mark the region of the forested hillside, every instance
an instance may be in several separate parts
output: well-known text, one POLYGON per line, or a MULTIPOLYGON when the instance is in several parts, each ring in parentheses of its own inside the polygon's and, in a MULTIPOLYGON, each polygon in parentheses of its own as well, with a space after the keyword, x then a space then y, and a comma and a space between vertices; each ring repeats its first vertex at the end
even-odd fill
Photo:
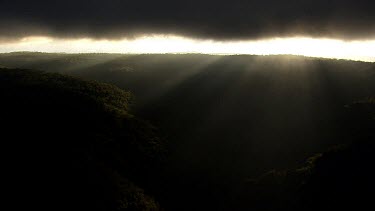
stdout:
POLYGON ((19 200, 34 206, 53 209, 56 207, 68 209, 113 210, 121 209, 128 210, 159 210, 159 204, 142 187, 148 187, 154 179, 152 175, 165 159, 165 146, 154 127, 130 114, 129 110, 131 94, 112 85, 89 81, 84 81, 71 77, 35 71, 16 69, 0 69, 0 94, 1 98, 0 113, 2 123, 1 138, 4 152, 3 156, 9 160, 8 167, 9 179, 18 181, 14 189, 18 190, 19 200), (37 191, 28 196, 27 193, 33 189, 37 191))
MULTIPOLYGON (((30 170, 34 168, 44 172, 51 167, 44 161, 32 168, 27 157, 40 160, 47 158, 63 165, 68 160, 75 165, 63 166, 71 172, 79 171, 81 175, 86 174, 84 168, 89 167, 89 194, 94 199, 90 205, 103 210, 113 210, 121 207, 125 210, 271 210, 320 210, 326 205, 332 209, 368 205, 375 189, 371 165, 374 161, 374 127, 375 63, 371 63, 290 56, 219 56, 194 54, 185 55, 58 54, 30 53, 18 53, 0 54, 0 66, 11 68, 31 68, 47 72, 1 68, 0 84, 2 100, 1 115, 7 124, 3 132, 14 141, 9 142, 10 153, 18 152, 22 164, 30 170), (42 150, 42 146, 48 146, 51 150, 42 150), (36 137, 36 143, 27 137, 36 137), (97 80, 108 84, 90 81, 97 80)), ((57 183, 69 189, 87 179, 72 178, 71 182, 57 183)), ((51 171, 59 171, 57 164, 52 166, 51 171)))

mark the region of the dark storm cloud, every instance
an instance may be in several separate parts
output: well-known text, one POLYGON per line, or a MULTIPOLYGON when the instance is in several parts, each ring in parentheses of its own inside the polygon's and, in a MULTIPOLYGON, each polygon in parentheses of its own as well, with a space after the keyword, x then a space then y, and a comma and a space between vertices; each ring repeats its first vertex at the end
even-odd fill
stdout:
POLYGON ((34 1, 28 0, 0 0, 0 40, 17 38, 32 35, 42 35, 73 38, 78 37, 86 37, 112 39, 135 36, 146 33, 170 33, 199 38, 224 40, 233 39, 254 39, 279 36, 293 36, 297 35, 319 37, 327 37, 343 39, 371 39, 375 37, 375 4, 373 0, 304 0, 263 0, 259 1, 251 0, 190 0, 180 1, 162 0, 158 1, 154 0, 74 0, 56 1, 52 0, 46 1, 38 0, 34 1))

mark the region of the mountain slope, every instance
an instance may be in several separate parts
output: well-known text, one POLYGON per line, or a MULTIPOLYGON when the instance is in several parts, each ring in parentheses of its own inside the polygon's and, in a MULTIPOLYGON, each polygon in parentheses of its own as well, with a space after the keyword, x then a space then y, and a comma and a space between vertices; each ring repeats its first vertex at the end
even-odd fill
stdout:
POLYGON ((353 127, 351 128, 352 134, 349 138, 353 140, 351 144, 337 146, 309 158, 303 166, 298 168, 281 171, 274 170, 267 173, 257 179, 245 181, 241 186, 237 196, 239 200, 235 201, 235 207, 240 208, 251 204, 252 209, 259 210, 318 210, 327 209, 332 210, 357 209, 361 210, 373 206, 373 202, 372 197, 375 192, 375 172, 372 167, 375 160, 375 104, 374 98, 369 98, 364 100, 353 103, 347 106, 349 110, 347 118, 347 123, 351 123, 353 127))
POLYGON ((90 81, 84 81, 71 77, 35 71, 16 69, 0 69, 0 96, 2 100, 0 107, 0 115, 3 123, 1 135, 5 158, 9 159, 8 166, 9 179, 19 182, 12 188, 19 198, 32 207, 51 208, 55 207, 68 209, 113 210, 159 210, 159 204, 138 185, 148 187, 153 180, 151 175, 164 158, 164 152, 163 141, 158 136, 154 127, 143 121, 139 120, 129 113, 130 93, 111 85, 90 81), (26 197, 22 196, 34 189, 39 190, 26 197))
POLYGON ((256 178, 273 169, 295 169, 302 165, 307 157, 322 152, 337 145, 346 145, 359 140, 363 137, 354 135, 363 128, 358 122, 366 112, 352 114, 351 103, 375 94, 375 63, 371 63, 290 56, 252 56, 248 55, 226 56, 193 54, 185 55, 160 54, 146 55, 93 54, 0 53, 0 65, 10 67, 35 68, 51 72, 58 72, 114 84, 135 94, 133 112, 138 116, 151 121, 168 136, 169 161, 162 188, 158 188, 158 201, 171 210, 197 210, 197 205, 203 210, 235 210, 228 205, 244 178, 256 178))

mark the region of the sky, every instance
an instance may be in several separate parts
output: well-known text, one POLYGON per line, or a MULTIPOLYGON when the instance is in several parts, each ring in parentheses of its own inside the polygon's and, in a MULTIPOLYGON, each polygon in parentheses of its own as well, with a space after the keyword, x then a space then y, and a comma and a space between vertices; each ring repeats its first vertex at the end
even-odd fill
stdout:
POLYGON ((313 45, 320 47, 323 58, 335 54, 335 58, 349 58, 364 60, 371 60, 375 58, 375 53, 368 55, 375 51, 373 44, 375 40, 375 1, 367 0, 260 0, 191 0, 187 1, 171 0, 65 0, 0 0, 0 52, 25 50, 58 52, 65 51, 75 52, 80 48, 82 52, 101 51, 105 49, 110 52, 132 52, 149 53, 156 52, 167 53, 172 52, 183 53, 187 52, 214 53, 253 53, 258 51, 267 54, 278 54, 281 46, 289 44, 293 46, 306 46, 305 49, 291 50, 285 47, 281 53, 292 54, 312 55, 311 49, 313 45), (149 48, 137 46, 141 42, 149 42, 149 48), (163 46, 181 46, 179 50, 170 47, 163 51, 163 46), (275 50, 264 51, 272 45, 276 46, 275 50), (63 46, 77 46, 71 50, 63 46), (196 47, 184 49, 183 45, 196 47), (362 54, 353 55, 353 53, 363 51, 362 54), (159 50, 150 50, 150 45, 159 50), (118 44, 122 49, 113 48, 118 44), (137 50, 130 50, 135 46, 137 50), (241 50, 233 52, 236 48, 241 50), (341 51, 347 51, 345 55, 341 51))

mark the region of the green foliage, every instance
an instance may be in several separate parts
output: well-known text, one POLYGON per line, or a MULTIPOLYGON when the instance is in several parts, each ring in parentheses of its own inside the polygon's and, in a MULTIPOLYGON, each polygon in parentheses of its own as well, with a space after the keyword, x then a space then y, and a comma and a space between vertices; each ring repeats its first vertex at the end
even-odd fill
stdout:
POLYGON ((157 202, 143 190, 142 186, 148 188, 152 193, 152 185, 155 181, 159 169, 165 158, 165 148, 163 139, 157 136, 157 129, 148 123, 138 119, 129 113, 129 105, 131 101, 131 94, 114 86, 93 81, 84 81, 69 76, 19 69, 0 69, 0 97, 2 101, 0 108, 0 114, 2 122, 6 123, 2 128, 2 139, 7 157, 17 157, 12 165, 17 168, 12 171, 23 181, 20 185, 30 189, 38 189, 41 193, 31 197, 38 206, 44 206, 50 208, 58 204, 67 209, 116 210, 139 210, 152 211, 161 210, 157 202), (35 198, 43 198, 44 202, 39 203, 35 198))
MULTIPOLYGON (((132 92, 136 103, 127 98, 128 92, 118 95, 118 91, 109 90, 96 93, 95 85, 82 91, 75 85, 67 85, 62 91, 35 86, 28 86, 22 90, 28 97, 18 94, 8 96, 9 84, 1 87, 5 110, 11 110, 14 118, 8 118, 15 128, 36 124, 32 119, 43 119, 55 124, 42 126, 45 136, 62 136, 66 145, 78 144, 87 156, 86 160, 101 163, 142 189, 146 195, 154 195, 165 210, 243 210, 244 207, 255 210, 291 209, 307 203, 300 197, 319 199, 308 194, 310 190, 322 192, 327 185, 311 184, 317 173, 318 166, 328 166, 332 168, 343 159, 343 166, 356 156, 338 153, 334 163, 330 163, 326 150, 332 146, 350 146, 354 142, 367 142, 374 139, 374 121, 373 98, 364 99, 375 94, 375 63, 306 58, 293 56, 242 56, 184 55, 62 54, 22 53, 0 54, 0 66, 21 67, 68 74, 87 79, 110 83, 132 92), (135 117, 141 117, 157 124, 168 137, 167 146, 156 128, 135 117), (26 111, 48 113, 60 122, 30 114, 26 111), (90 142, 75 141, 72 131, 90 142), (165 148, 169 151, 167 162, 160 162, 166 159, 165 148), (303 165, 304 160, 310 155, 315 155, 303 165), (323 189, 308 189, 307 186, 315 186, 323 189), (245 178, 257 178, 244 182, 245 178), (69 86, 76 87, 67 92, 69 86), (271 171, 269 169, 289 169, 271 171)), ((13 91, 20 90, 21 81, 13 91)), ((101 198, 119 198, 115 195, 101 198)), ((345 150, 339 147, 336 152, 345 150)))
POLYGON ((375 108, 372 97, 367 99, 350 104, 350 114, 349 119, 355 118, 358 121, 354 124, 360 124, 362 129, 360 134, 354 133, 351 137, 353 143, 345 145, 340 145, 333 147, 327 151, 315 155, 307 159, 306 163, 302 167, 285 171, 271 171, 254 180, 249 180, 244 184, 241 192, 236 196, 241 200, 237 201, 240 207, 250 203, 249 207, 259 210, 315 210, 328 209, 332 210, 355 209, 365 209, 373 205, 372 198, 375 188, 375 173, 371 168, 375 160, 375 143, 374 132, 375 120, 370 117, 375 108), (369 126, 373 130, 368 130, 369 126))
POLYGON ((20 70, 0 69, 1 73, 1 82, 5 85, 4 83, 11 82, 13 86, 17 86, 25 88, 31 87, 43 87, 47 89, 52 89, 59 93, 65 92, 73 96, 77 96, 89 99, 98 104, 103 105, 110 111, 113 110, 122 113, 128 112, 131 99, 131 94, 118 88, 113 85, 95 82, 96 81, 82 81, 70 76, 63 76, 59 74, 54 74, 36 71, 20 70))

